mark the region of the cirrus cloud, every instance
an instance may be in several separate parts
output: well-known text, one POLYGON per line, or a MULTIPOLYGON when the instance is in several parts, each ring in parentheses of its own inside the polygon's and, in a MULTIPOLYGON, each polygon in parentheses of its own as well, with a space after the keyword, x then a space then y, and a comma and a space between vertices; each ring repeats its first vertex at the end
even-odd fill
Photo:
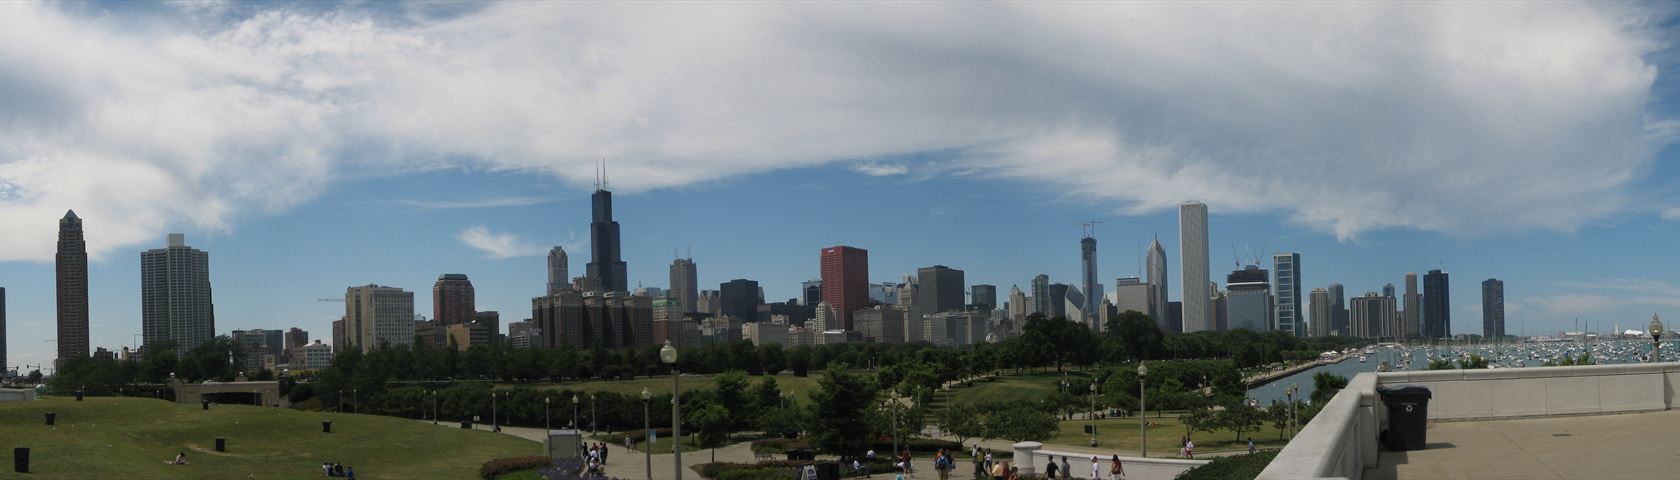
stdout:
POLYGON ((596 158, 610 158, 615 188, 635 192, 771 170, 939 151, 954 169, 1042 184, 1073 199, 1117 203, 1128 213, 1159 211, 1195 197, 1224 212, 1283 212, 1291 221, 1346 239, 1376 229, 1409 228, 1468 236, 1530 230, 1570 231, 1629 204, 1627 186, 1670 138, 1672 120, 1646 109, 1659 69, 1645 57, 1662 46, 1652 28, 1666 19, 1637 5, 1600 3, 1442 4, 1026 4, 821 4, 735 5, 513 2, 439 15, 384 11, 298 9, 276 4, 146 23, 76 10, 63 4, 0 4, 0 223, 0 260, 51 259, 54 219, 72 207, 88 221, 89 248, 96 257, 185 223, 212 232, 232 231, 241 215, 274 213, 314 199, 342 176, 458 167, 535 172, 588 186, 596 158))

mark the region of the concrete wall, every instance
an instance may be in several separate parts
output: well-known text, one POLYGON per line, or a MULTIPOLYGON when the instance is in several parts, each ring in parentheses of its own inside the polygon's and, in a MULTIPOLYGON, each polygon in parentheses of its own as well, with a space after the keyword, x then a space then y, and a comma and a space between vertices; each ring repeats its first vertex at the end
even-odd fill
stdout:
POLYGON ((1432 394, 1427 414, 1430 421, 1509 418, 1566 415, 1599 414, 1668 410, 1675 407, 1680 384, 1680 363, 1663 363, 1536 368, 1368 373, 1358 374, 1279 454, 1258 479, 1317 479, 1332 478, 1361 479, 1365 468, 1376 466, 1377 436, 1388 419, 1375 388, 1382 386, 1417 385, 1429 388, 1432 394))
MULTIPOLYGON (((1170 480, 1184 472, 1210 462, 1207 460, 1193 460, 1169 458, 1144 458, 1122 455, 1120 458, 1128 480, 1170 480)), ((1031 473, 1042 474, 1050 462, 1050 458, 1054 457, 1059 465, 1061 458, 1066 457, 1073 471, 1072 478, 1084 479, 1090 477, 1091 453, 1085 453, 1043 450, 1036 450, 1031 456, 1032 460, 1031 473)), ((1103 479, 1106 479, 1111 458, 1114 453, 1099 456, 1103 479)), ((1027 465, 1017 463, 1023 474, 1028 472, 1027 465)), ((1173 455, 1177 452, 1162 452, 1163 455, 1173 455)), ((1023 457, 1017 455, 1017 460, 1023 457)))
POLYGON ((32 400, 36 400, 36 393, 30 389, 0 389, 0 402, 32 400))

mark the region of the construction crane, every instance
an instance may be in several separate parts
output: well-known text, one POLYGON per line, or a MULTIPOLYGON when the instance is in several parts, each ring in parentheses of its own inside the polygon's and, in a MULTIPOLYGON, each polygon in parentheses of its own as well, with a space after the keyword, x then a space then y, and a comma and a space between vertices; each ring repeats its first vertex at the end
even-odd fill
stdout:
POLYGON ((1090 220, 1076 223, 1083 227, 1082 231, 1085 238, 1094 236, 1094 231, 1095 225, 1102 223, 1100 220, 1090 220))
POLYGON ((322 302, 345 302, 345 300, 341 298, 319 298, 315 301, 322 302))

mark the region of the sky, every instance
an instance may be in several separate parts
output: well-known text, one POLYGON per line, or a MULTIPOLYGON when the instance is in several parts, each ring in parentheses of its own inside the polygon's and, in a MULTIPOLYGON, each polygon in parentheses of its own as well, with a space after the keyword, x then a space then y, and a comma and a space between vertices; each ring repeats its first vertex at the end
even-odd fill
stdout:
POLYGON ((795 297, 800 282, 818 277, 819 248, 843 244, 870 250, 870 278, 885 282, 937 263, 965 270, 969 284, 1027 285, 1035 273, 1077 284, 1081 222, 1098 221, 1100 279, 1138 275, 1142 249, 1157 236, 1166 247, 1172 298, 1180 284, 1177 204, 1196 199, 1209 205, 1212 279, 1245 261, 1280 251, 1301 252, 1304 287, 1342 283, 1353 296, 1437 267, 1451 273, 1453 333, 1480 333, 1480 280, 1504 279, 1509 334, 1573 330, 1577 318, 1601 330, 1640 328, 1655 314, 1680 319, 1680 287, 1671 242, 1680 231, 1680 162, 1676 162, 1675 11, 1666 4, 1596 2, 1375 4, 1127 3, 440 3, 17 2, 0 4, 0 283, 6 289, 8 366, 48 364, 54 350, 53 252, 58 218, 73 208, 86 222, 94 346, 132 346, 140 329, 139 254, 177 231, 210 255, 218 330, 300 327, 325 340, 345 287, 374 283, 416 291, 416 312, 431 313, 429 287, 440 273, 467 273, 477 289, 478 307, 518 321, 544 287, 546 249, 564 245, 576 276, 588 260, 589 197, 599 161, 607 164, 631 284, 664 287, 673 256, 693 255, 703 288, 739 277, 758 280, 771 300, 795 297))

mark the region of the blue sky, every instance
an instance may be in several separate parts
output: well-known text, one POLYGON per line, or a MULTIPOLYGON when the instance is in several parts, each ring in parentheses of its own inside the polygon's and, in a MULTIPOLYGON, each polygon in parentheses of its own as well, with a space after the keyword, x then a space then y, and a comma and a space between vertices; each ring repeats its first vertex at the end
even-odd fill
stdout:
POLYGON ((471 9, 340 6, 310 3, 126 7, 123 3, 0 6, 0 170, 0 286, 7 288, 9 365, 42 363, 53 351, 52 241, 57 218, 72 207, 85 219, 92 253, 93 341, 97 346, 127 346, 139 329, 138 253, 177 231, 211 255, 219 329, 301 327, 324 339, 343 305, 325 302, 350 285, 378 283, 417 291, 416 312, 430 313, 429 286, 440 273, 468 273, 478 289, 479 308, 520 320, 543 285, 546 247, 566 244, 577 276, 588 259, 588 196, 597 159, 608 161, 632 284, 664 286, 672 251, 692 249, 703 287, 738 277, 759 280, 772 300, 793 297, 800 281, 817 277, 817 250, 835 243, 867 248, 875 281, 891 281, 922 266, 945 263, 1005 292, 1040 272, 1070 284, 1078 277, 1079 221, 1098 219, 1102 282, 1137 273, 1138 249, 1158 234, 1167 249, 1174 299, 1178 292, 1177 202, 1198 198, 1211 206, 1210 263, 1217 279, 1252 250, 1301 252, 1306 287, 1342 282, 1351 296, 1436 267, 1452 273, 1455 333, 1479 332, 1479 281, 1505 279, 1510 331, 1534 334, 1570 327, 1576 317, 1630 328, 1680 307, 1668 245, 1680 227, 1680 167, 1673 158, 1672 14, 1643 4, 1367 5, 1259 9, 1240 4, 1065 6, 1010 4, 951 6, 496 4, 471 9))

